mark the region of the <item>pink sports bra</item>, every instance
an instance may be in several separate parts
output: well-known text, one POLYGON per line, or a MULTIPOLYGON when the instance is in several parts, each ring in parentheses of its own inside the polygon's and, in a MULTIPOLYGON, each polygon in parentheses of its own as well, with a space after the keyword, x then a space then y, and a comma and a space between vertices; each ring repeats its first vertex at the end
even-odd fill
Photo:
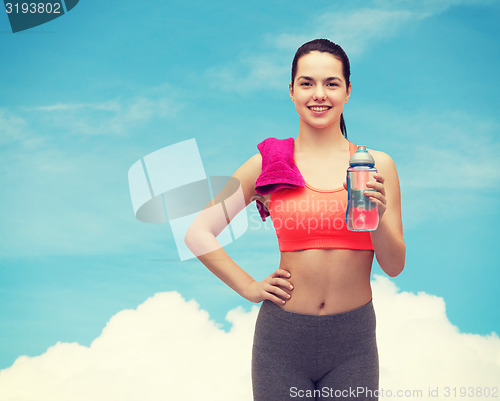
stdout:
MULTIPOLYGON (((280 189, 272 193, 268 207, 271 218, 277 234, 280 251, 291 251, 307 249, 328 248, 334 248, 368 250, 374 250, 369 232, 358 232, 346 230, 346 213, 348 194, 343 187, 330 190, 317 189, 311 186, 306 182, 304 187, 280 189)), ((351 155, 356 151, 357 147, 349 141, 349 149, 351 155)))

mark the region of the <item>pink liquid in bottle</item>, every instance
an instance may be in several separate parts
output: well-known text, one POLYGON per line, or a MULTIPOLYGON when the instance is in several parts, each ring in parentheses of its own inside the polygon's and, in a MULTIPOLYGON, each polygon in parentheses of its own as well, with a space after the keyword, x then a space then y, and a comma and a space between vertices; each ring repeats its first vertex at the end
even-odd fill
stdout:
POLYGON ((363 208, 358 208, 354 207, 352 211, 352 219, 353 229, 357 231, 371 231, 376 229, 379 221, 379 217, 377 207, 370 210, 367 210, 363 208))

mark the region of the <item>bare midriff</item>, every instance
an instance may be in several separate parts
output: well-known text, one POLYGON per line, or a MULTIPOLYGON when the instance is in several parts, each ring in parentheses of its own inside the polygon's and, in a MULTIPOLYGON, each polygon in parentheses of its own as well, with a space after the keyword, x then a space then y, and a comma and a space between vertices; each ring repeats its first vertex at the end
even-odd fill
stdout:
POLYGON ((339 313, 355 309, 368 303, 372 297, 372 292, 370 282, 371 269, 374 252, 370 250, 330 249, 309 249, 305 250, 281 252, 280 268, 290 271, 291 276, 289 280, 293 286, 293 290, 283 288, 287 293, 291 294, 291 298, 285 302, 282 308, 289 311, 306 314, 322 315, 339 313))

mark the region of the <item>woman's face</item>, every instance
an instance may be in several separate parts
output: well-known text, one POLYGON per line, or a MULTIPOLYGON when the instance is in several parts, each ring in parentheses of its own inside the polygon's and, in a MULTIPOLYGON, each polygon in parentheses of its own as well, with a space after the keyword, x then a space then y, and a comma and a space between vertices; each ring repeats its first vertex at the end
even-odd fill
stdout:
POLYGON ((339 124, 344 105, 348 101, 350 93, 351 85, 347 88, 345 79, 343 73, 343 66, 341 61, 329 53, 314 51, 303 56, 298 60, 295 81, 290 84, 290 95, 293 102, 299 115, 301 122, 318 129, 326 128, 335 124, 339 124))

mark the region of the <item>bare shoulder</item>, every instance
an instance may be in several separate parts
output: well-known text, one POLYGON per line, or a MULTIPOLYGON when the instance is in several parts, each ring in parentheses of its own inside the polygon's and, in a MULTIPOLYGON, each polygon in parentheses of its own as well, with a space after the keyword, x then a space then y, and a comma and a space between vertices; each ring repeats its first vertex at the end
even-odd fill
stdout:
POLYGON ((393 160, 387 153, 379 151, 368 149, 368 150, 375 160, 375 167, 378 171, 385 179, 385 187, 388 192, 387 196, 394 196, 399 199, 400 187, 399 179, 397 171, 396 166, 393 160))
POLYGON ((255 192, 255 184, 257 179, 261 173, 262 169, 262 155, 259 153, 257 153, 252 156, 245 162, 234 172, 233 177, 239 180, 244 193, 246 204, 248 204, 255 199, 259 199, 264 198, 255 192))
POLYGON ((395 164, 393 160, 388 154, 384 152, 371 149, 367 149, 370 154, 372 155, 375 160, 375 167, 380 171, 392 172, 396 173, 396 168, 395 164))
POLYGON ((239 167, 233 175, 239 177, 246 179, 251 179, 255 182, 258 177, 261 173, 262 169, 262 155, 259 153, 257 153, 252 156, 239 167))
POLYGON ((385 179, 386 187, 392 188, 395 190, 399 191, 399 179, 395 163, 391 157, 387 153, 380 151, 368 149, 369 153, 372 155, 375 160, 375 167, 379 172, 385 179))

